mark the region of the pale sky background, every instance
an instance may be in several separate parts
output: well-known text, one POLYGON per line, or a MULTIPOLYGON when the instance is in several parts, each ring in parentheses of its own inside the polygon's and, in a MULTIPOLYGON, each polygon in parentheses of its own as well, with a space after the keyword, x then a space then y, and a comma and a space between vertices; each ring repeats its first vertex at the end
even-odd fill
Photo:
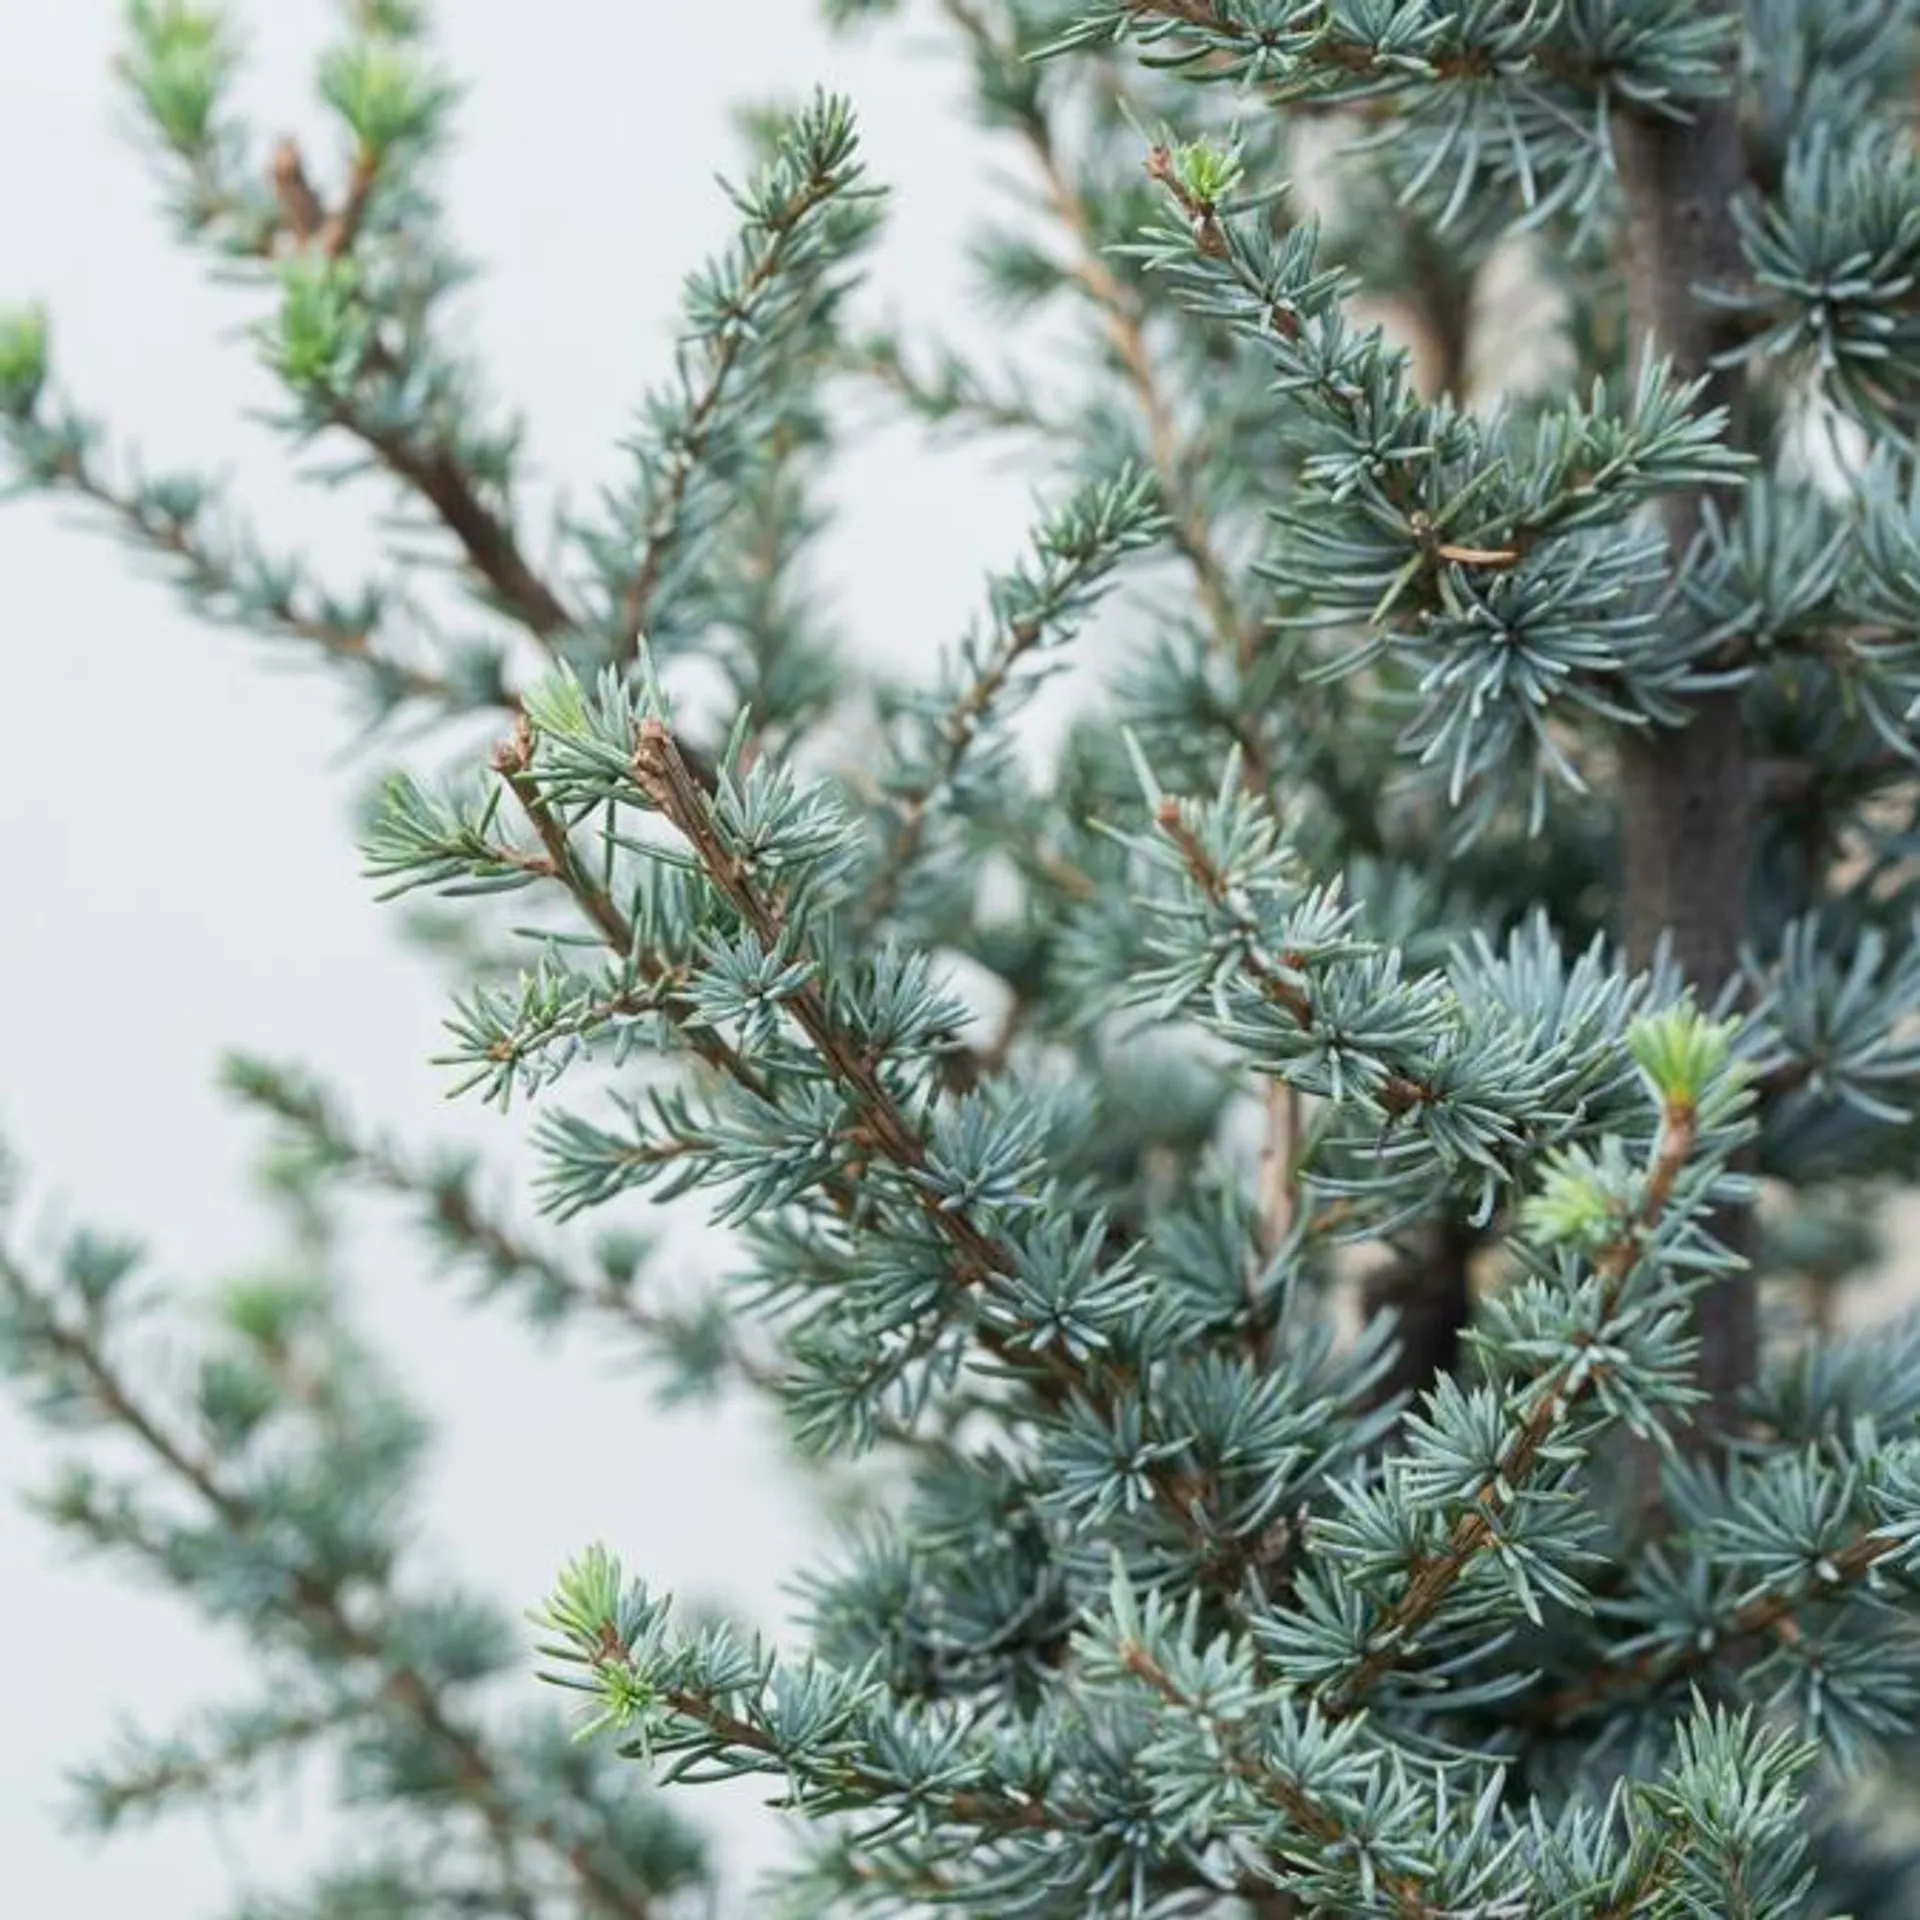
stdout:
MULTIPOLYGON (((360 878, 346 810, 358 777, 341 756, 350 739, 324 674, 277 667, 264 644, 192 621, 163 582, 74 509, 0 507, 0 636, 10 760, 0 811, 9 871, 0 943, 0 1132, 27 1162, 38 1207, 146 1237, 167 1276, 198 1283, 274 1250, 274 1230, 246 1185, 260 1133, 213 1090, 217 1055, 236 1046, 317 1065, 364 1116, 418 1140, 461 1134, 507 1150, 525 1121, 442 1101, 440 986, 360 878)), ((663 371, 680 278, 727 230, 713 171, 735 165, 729 106, 828 83, 857 98, 874 174, 899 188, 893 232, 877 267, 874 305, 954 332, 967 281, 959 240, 993 198, 988 150, 959 107, 959 72, 895 28, 862 45, 829 43, 806 0, 443 0, 441 46, 469 87, 447 185, 457 235, 487 271, 471 313, 497 391, 526 410, 537 473, 577 497, 612 472, 633 402, 663 371)), ((639 1379, 615 1372, 579 1337, 542 1352, 506 1311, 465 1310, 400 1232, 369 1234, 356 1279, 361 1317, 443 1428, 428 1512, 447 1559, 517 1608, 538 1598, 557 1564, 597 1537, 682 1594, 722 1596, 772 1626, 809 1534, 801 1498, 765 1439, 736 1418, 656 1414, 639 1379)), ((110 75, 118 0, 0 0, 0 300, 43 299, 54 316, 58 381, 155 467, 223 469, 268 537, 349 564, 370 552, 357 507, 293 485, 278 440, 246 416, 273 398, 237 329, 257 308, 172 241, 110 75)), ((91 1847, 57 1826, 61 1771, 104 1748, 120 1715, 158 1731, 242 1677, 241 1648, 99 1565, 67 1561, 17 1503, 52 1458, 0 1401, 0 1851, 9 1913, 180 1920, 220 1911, 241 1883, 269 1886, 315 1841, 297 1800, 218 1828, 192 1816, 91 1847)), ((847 464, 833 572, 860 645, 927 658, 965 624, 984 571, 1015 553, 1030 507, 1026 479, 901 430, 847 464)), ((307 76, 334 18, 326 0, 235 0, 253 46, 243 94, 264 134, 316 129, 307 76)), ((766 1855, 766 1821, 737 1797, 723 1812, 727 1848, 741 1868, 766 1855)))

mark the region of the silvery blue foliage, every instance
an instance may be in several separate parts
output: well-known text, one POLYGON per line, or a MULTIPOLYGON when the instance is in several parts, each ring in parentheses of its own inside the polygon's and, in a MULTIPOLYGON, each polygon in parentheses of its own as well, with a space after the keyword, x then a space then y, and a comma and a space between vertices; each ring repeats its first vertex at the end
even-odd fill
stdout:
MULTIPOLYGON (((311 1074, 249 1058, 228 1083, 274 1125, 270 1174, 295 1230, 286 1274, 229 1290, 184 1377, 139 1347, 132 1252, 92 1238, 0 1258, 0 1354, 48 1427, 133 1441, 141 1469, 76 1461, 46 1498, 50 1518, 244 1630, 263 1688, 183 1735, 115 1755, 85 1785, 100 1820, 240 1790, 268 1765, 331 1754, 356 1817, 351 1856, 261 1915, 671 1915, 705 1910, 692 1784, 755 1776, 796 1828, 766 1912, 1450 1917, 1906 1914, 1917 1875, 1907 1821, 1864 1840, 1861 1805, 1901 1808, 1920 1722, 1920 1334, 1829 1334, 1834 1288, 1875 1257, 1873 1215, 1920 1149, 1915 271, 1910 8, 1619 0, 926 0, 964 59, 976 117, 1042 208, 977 245, 986 300, 1076 330, 1067 366, 897 335, 866 320, 883 209, 841 100, 758 116, 733 239, 689 279, 669 374, 641 401, 618 485, 546 540, 520 522, 518 433, 447 339, 445 297, 464 279, 432 187, 454 100, 414 4, 361 0, 321 75, 348 157, 319 185, 290 144, 265 160, 228 106, 237 42, 214 9, 140 0, 126 65, 188 237, 276 291, 258 340, 296 440, 384 478, 453 561, 464 602, 430 616, 399 548, 390 578, 343 593, 252 534, 202 479, 145 476, 54 386, 44 317, 0 319, 0 437, 12 482, 96 509, 207 613, 330 662, 382 718, 446 725, 440 765, 396 764, 362 840, 373 890, 409 902, 454 979, 441 1057, 452 1090, 531 1117, 540 1228, 518 1224, 472 1159, 365 1133, 311 1074), (581 1716, 496 1716, 487 1694, 519 1655, 498 1619, 429 1566, 405 1516, 421 1427, 339 1319, 332 1224, 355 1193, 399 1200, 473 1292, 645 1358, 663 1396, 753 1396, 825 1473, 863 1465, 779 1643, 682 1609, 604 1546, 583 1550, 540 1609, 541 1665, 581 1716), (1041 483, 1035 528, 951 643, 917 633, 885 676, 857 672, 817 592, 832 454, 874 405, 1023 450, 1041 483), (724 1284, 686 1284, 652 1207, 693 1203, 729 1236, 724 1284), (1703 210, 1682 154, 1719 132, 1745 184, 1703 210), (1747 822, 1731 864, 1700 864, 1718 802, 1747 822), (1025 721, 1045 681, 1067 720, 1039 744, 1025 721), (1670 217, 1702 237, 1697 260, 1648 246, 1670 217)), ((833 0, 847 27, 915 9, 833 0)))

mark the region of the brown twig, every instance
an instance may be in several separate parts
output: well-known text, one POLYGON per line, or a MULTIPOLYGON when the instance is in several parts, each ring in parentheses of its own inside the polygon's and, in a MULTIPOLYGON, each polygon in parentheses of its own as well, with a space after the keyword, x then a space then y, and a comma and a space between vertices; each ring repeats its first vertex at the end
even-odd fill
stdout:
MULTIPOLYGON (((789 1012, 858 1107, 863 1127, 879 1154, 913 1181, 929 1219, 957 1255, 962 1283, 977 1286, 996 1274, 1014 1271, 1011 1256, 960 1209, 942 1207, 926 1183, 930 1169, 924 1142, 882 1080, 868 1051, 835 1021, 818 986, 809 979, 786 1002, 789 1012)), ((704 870, 768 951, 781 944, 786 930, 784 904, 761 891, 743 859, 731 848, 713 815, 709 798, 692 776, 669 728, 652 718, 641 721, 630 764, 635 783, 659 811, 688 841, 704 870)))
POLYGON ((305 248, 326 224, 326 212, 308 177, 299 145, 293 138, 283 138, 275 146, 270 169, 270 179, 283 233, 298 248, 305 248))
POLYGON ((380 176, 378 157, 370 150, 363 149, 356 158, 346 192, 338 206, 323 220, 316 235, 321 252, 329 259, 338 259, 350 252, 358 235, 380 176))
MULTIPOLYGON (((1519 1499, 1532 1472, 1572 1406, 1592 1389, 1596 1375, 1584 1365, 1590 1339, 1581 1339, 1578 1353, 1536 1381, 1534 1401, 1502 1452, 1498 1473, 1452 1524, 1445 1545, 1416 1568, 1405 1592, 1384 1612, 1366 1636, 1370 1649, 1345 1679, 1322 1697, 1323 1710, 1337 1718, 1359 1710, 1372 1686, 1401 1664, 1418 1629, 1427 1622, 1480 1554, 1498 1540, 1500 1523, 1519 1499)), ((1594 1258, 1601 1279, 1600 1320, 1602 1327, 1610 1320, 1647 1237, 1670 1205, 1679 1179, 1697 1144, 1697 1115, 1690 1101, 1669 1101, 1637 1213, 1594 1258)))
MULTIPOLYGON (((369 418, 349 395, 332 395, 328 418, 371 450, 392 475, 423 497, 455 539, 474 573, 483 581, 500 607, 542 642, 550 642, 578 624, 555 591, 526 559, 510 522, 487 503, 449 446, 436 440, 418 442, 392 427, 369 418)), ((377 352, 369 357, 369 370, 399 372, 377 352)))
MULTIPOLYGON (((1108 346, 1132 390, 1146 430, 1149 455, 1169 517, 1174 543, 1193 575, 1212 630, 1243 669, 1249 665, 1260 638, 1261 624, 1240 611, 1228 566, 1215 545, 1204 505, 1190 479, 1191 455, 1146 338, 1145 319, 1138 295, 1115 274, 1100 246, 1091 211, 1064 166, 1050 121, 1037 105, 1020 113, 1017 129, 1040 173, 1047 204, 1073 242, 1074 254, 1067 276, 1098 313, 1108 346)), ((1004 46, 970 0, 942 0, 948 16, 985 55, 1003 64, 1017 63, 1019 56, 1004 46)))
MULTIPOLYGON (((854 1108, 856 1144, 903 1175, 919 1209, 952 1254, 954 1283, 973 1290, 1018 1271, 1017 1257, 961 1208, 940 1204, 924 1137, 880 1076, 878 1059, 865 1042, 841 1027, 817 985, 809 978, 783 1002, 854 1108)), ((782 943, 788 928, 784 901, 762 889, 747 861, 732 848, 713 811, 713 796, 688 765, 684 750, 664 722, 650 717, 639 725, 629 764, 635 786, 688 843, 704 872, 769 952, 782 943)), ((571 892, 592 924, 617 954, 643 965, 633 930, 600 884, 583 869, 562 826, 538 792, 531 730, 525 726, 496 755, 496 764, 542 841, 544 871, 571 892)), ((974 1338, 1048 1406, 1062 1406, 1075 1393, 1104 1408, 1138 1383, 1132 1366, 1113 1356, 1076 1361, 1054 1344, 1032 1352, 996 1326, 976 1325, 974 1338)), ((1206 1474, 1161 1464, 1149 1476, 1165 1512, 1205 1562, 1208 1578, 1224 1590, 1233 1589, 1266 1548, 1268 1535, 1217 1543, 1196 1512, 1209 1490, 1206 1474)), ((771 1106, 773 1097, 750 1064, 716 1035, 691 1023, 691 1010, 669 993, 662 1006, 695 1051, 771 1106)), ((871 1206, 851 1171, 826 1175, 821 1189, 844 1220, 871 1206)))
POLYGON ((102 1802, 116 1818, 136 1807, 154 1806, 174 1795, 214 1796, 235 1775, 270 1755, 290 1752, 353 1724, 366 1710, 363 1700, 351 1698, 320 1708, 290 1714, 270 1727, 239 1740, 230 1740, 216 1752, 188 1757, 164 1753, 143 1768, 114 1780, 88 1779, 90 1796, 102 1802))
MULTIPOLYGON (((300 609, 290 601, 249 609, 243 622, 262 632, 311 645, 335 659, 367 667, 400 688, 407 697, 430 701, 456 711, 471 704, 443 676, 401 663, 377 652, 367 629, 336 624, 317 611, 300 609)), ((229 567, 197 538, 190 524, 154 512, 135 495, 122 490, 77 459, 62 466, 57 483, 108 512, 125 530, 156 551, 185 564, 192 578, 212 591, 241 597, 240 583, 229 567)), ((518 711, 519 698, 504 688, 497 691, 493 705, 518 711)))
POLYGON ((563 823, 544 800, 532 770, 533 733, 524 717, 512 737, 496 750, 493 764, 511 791, 544 849, 544 871, 561 884, 611 951, 632 967, 643 983, 660 994, 659 1006, 699 1058, 762 1100, 771 1097, 763 1078, 726 1039, 697 1021, 691 1004, 675 991, 673 971, 639 940, 635 927, 580 858, 563 823))
MULTIPOLYGON (((367 415, 351 394, 332 394, 328 418, 371 450, 388 470, 429 504, 502 609, 545 643, 578 624, 560 597, 528 560, 508 519, 484 499, 478 486, 448 446, 435 439, 422 443, 367 415)), ((280 220, 278 233, 267 237, 268 252, 284 237, 300 249, 314 247, 329 260, 349 256, 358 238, 380 176, 377 158, 365 149, 358 155, 341 203, 328 210, 311 185, 297 142, 286 138, 276 146, 269 175, 280 220)), ((377 340, 368 349, 363 372, 397 379, 402 371, 377 340)))
POLYGON ((1704 1670, 1730 1643, 1772 1634, 1786 1641, 1800 1637, 1795 1614, 1804 1603, 1833 1599, 1839 1591, 1864 1577, 1876 1562, 1901 1548, 1903 1542, 1892 1534, 1868 1533, 1828 1557, 1836 1571, 1830 1590, 1808 1595, 1782 1591, 1763 1595, 1736 1609, 1703 1645, 1697 1637, 1679 1649, 1653 1649, 1629 1661, 1603 1666, 1585 1680, 1556 1689, 1528 1707, 1526 1718, 1542 1726, 1564 1725, 1590 1710, 1604 1706, 1621 1693, 1650 1693, 1689 1679, 1704 1670))

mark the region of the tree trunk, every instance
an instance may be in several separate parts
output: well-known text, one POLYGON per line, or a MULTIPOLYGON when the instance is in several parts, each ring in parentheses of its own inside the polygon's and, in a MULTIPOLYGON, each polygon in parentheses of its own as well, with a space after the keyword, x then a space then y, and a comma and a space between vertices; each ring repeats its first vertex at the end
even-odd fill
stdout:
MULTIPOLYGON (((1739 693, 1722 691, 1699 698, 1685 727, 1624 732, 1620 742, 1622 817, 1620 932, 1633 963, 1645 966, 1663 934, 1703 1005, 1710 1005, 1735 971, 1747 921, 1752 776, 1739 693)), ((1618 113, 1614 122, 1614 153, 1627 204, 1627 272, 1634 359, 1650 352, 1667 358, 1680 378, 1708 377, 1707 404, 1726 407, 1734 444, 1745 435, 1744 377, 1710 362, 1730 343, 1725 315, 1698 297, 1701 284, 1736 282, 1742 267, 1730 204, 1746 182, 1736 97, 1731 95, 1703 106, 1689 123, 1618 113)), ((1710 1397, 1698 1414, 1703 1431, 1725 1430, 1734 1394, 1752 1378, 1758 1353, 1754 1280, 1739 1274, 1709 1286, 1697 1304, 1698 1380, 1710 1397)), ((1662 515, 1676 562, 1701 527, 1703 496, 1688 493, 1667 500, 1662 515)), ((1724 1209, 1712 1224, 1718 1239, 1750 1258, 1755 1241, 1750 1209, 1724 1209)))
POLYGON ((1480 1238, 1450 1213, 1424 1224, 1419 1250, 1406 1259, 1397 1256, 1367 1276, 1361 1290, 1363 1314, 1370 1320, 1389 1310, 1398 1313, 1399 1350, 1392 1366, 1374 1391, 1376 1406, 1404 1394, 1414 1400, 1442 1375, 1452 1373, 1458 1365, 1462 1334, 1472 1312, 1470 1262, 1480 1238))

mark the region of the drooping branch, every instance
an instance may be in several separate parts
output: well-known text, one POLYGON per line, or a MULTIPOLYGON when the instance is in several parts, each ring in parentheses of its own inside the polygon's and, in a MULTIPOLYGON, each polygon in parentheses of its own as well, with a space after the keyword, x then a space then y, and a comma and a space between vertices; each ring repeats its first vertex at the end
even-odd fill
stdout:
MULTIPOLYGON (((517 1879, 516 1857, 528 1842, 548 1851, 570 1872, 590 1910, 621 1920, 648 1920, 654 1908, 646 1892, 612 1851, 596 1848, 520 1800, 479 1729, 470 1724, 427 1671, 387 1644, 341 1581, 317 1565, 293 1563, 284 1569, 286 1611, 304 1630, 375 1682, 369 1701, 396 1713, 445 1761, 450 1791, 476 1813, 510 1881, 517 1879)), ((8 1253, 0 1249, 0 1296, 32 1326, 34 1341, 67 1371, 104 1426, 127 1440, 181 1492, 238 1541, 268 1532, 272 1517, 223 1473, 221 1463, 198 1446, 131 1384, 91 1323, 61 1312, 50 1287, 8 1253)), ((512 1911, 531 1917, 532 1900, 516 1897, 512 1911)))

